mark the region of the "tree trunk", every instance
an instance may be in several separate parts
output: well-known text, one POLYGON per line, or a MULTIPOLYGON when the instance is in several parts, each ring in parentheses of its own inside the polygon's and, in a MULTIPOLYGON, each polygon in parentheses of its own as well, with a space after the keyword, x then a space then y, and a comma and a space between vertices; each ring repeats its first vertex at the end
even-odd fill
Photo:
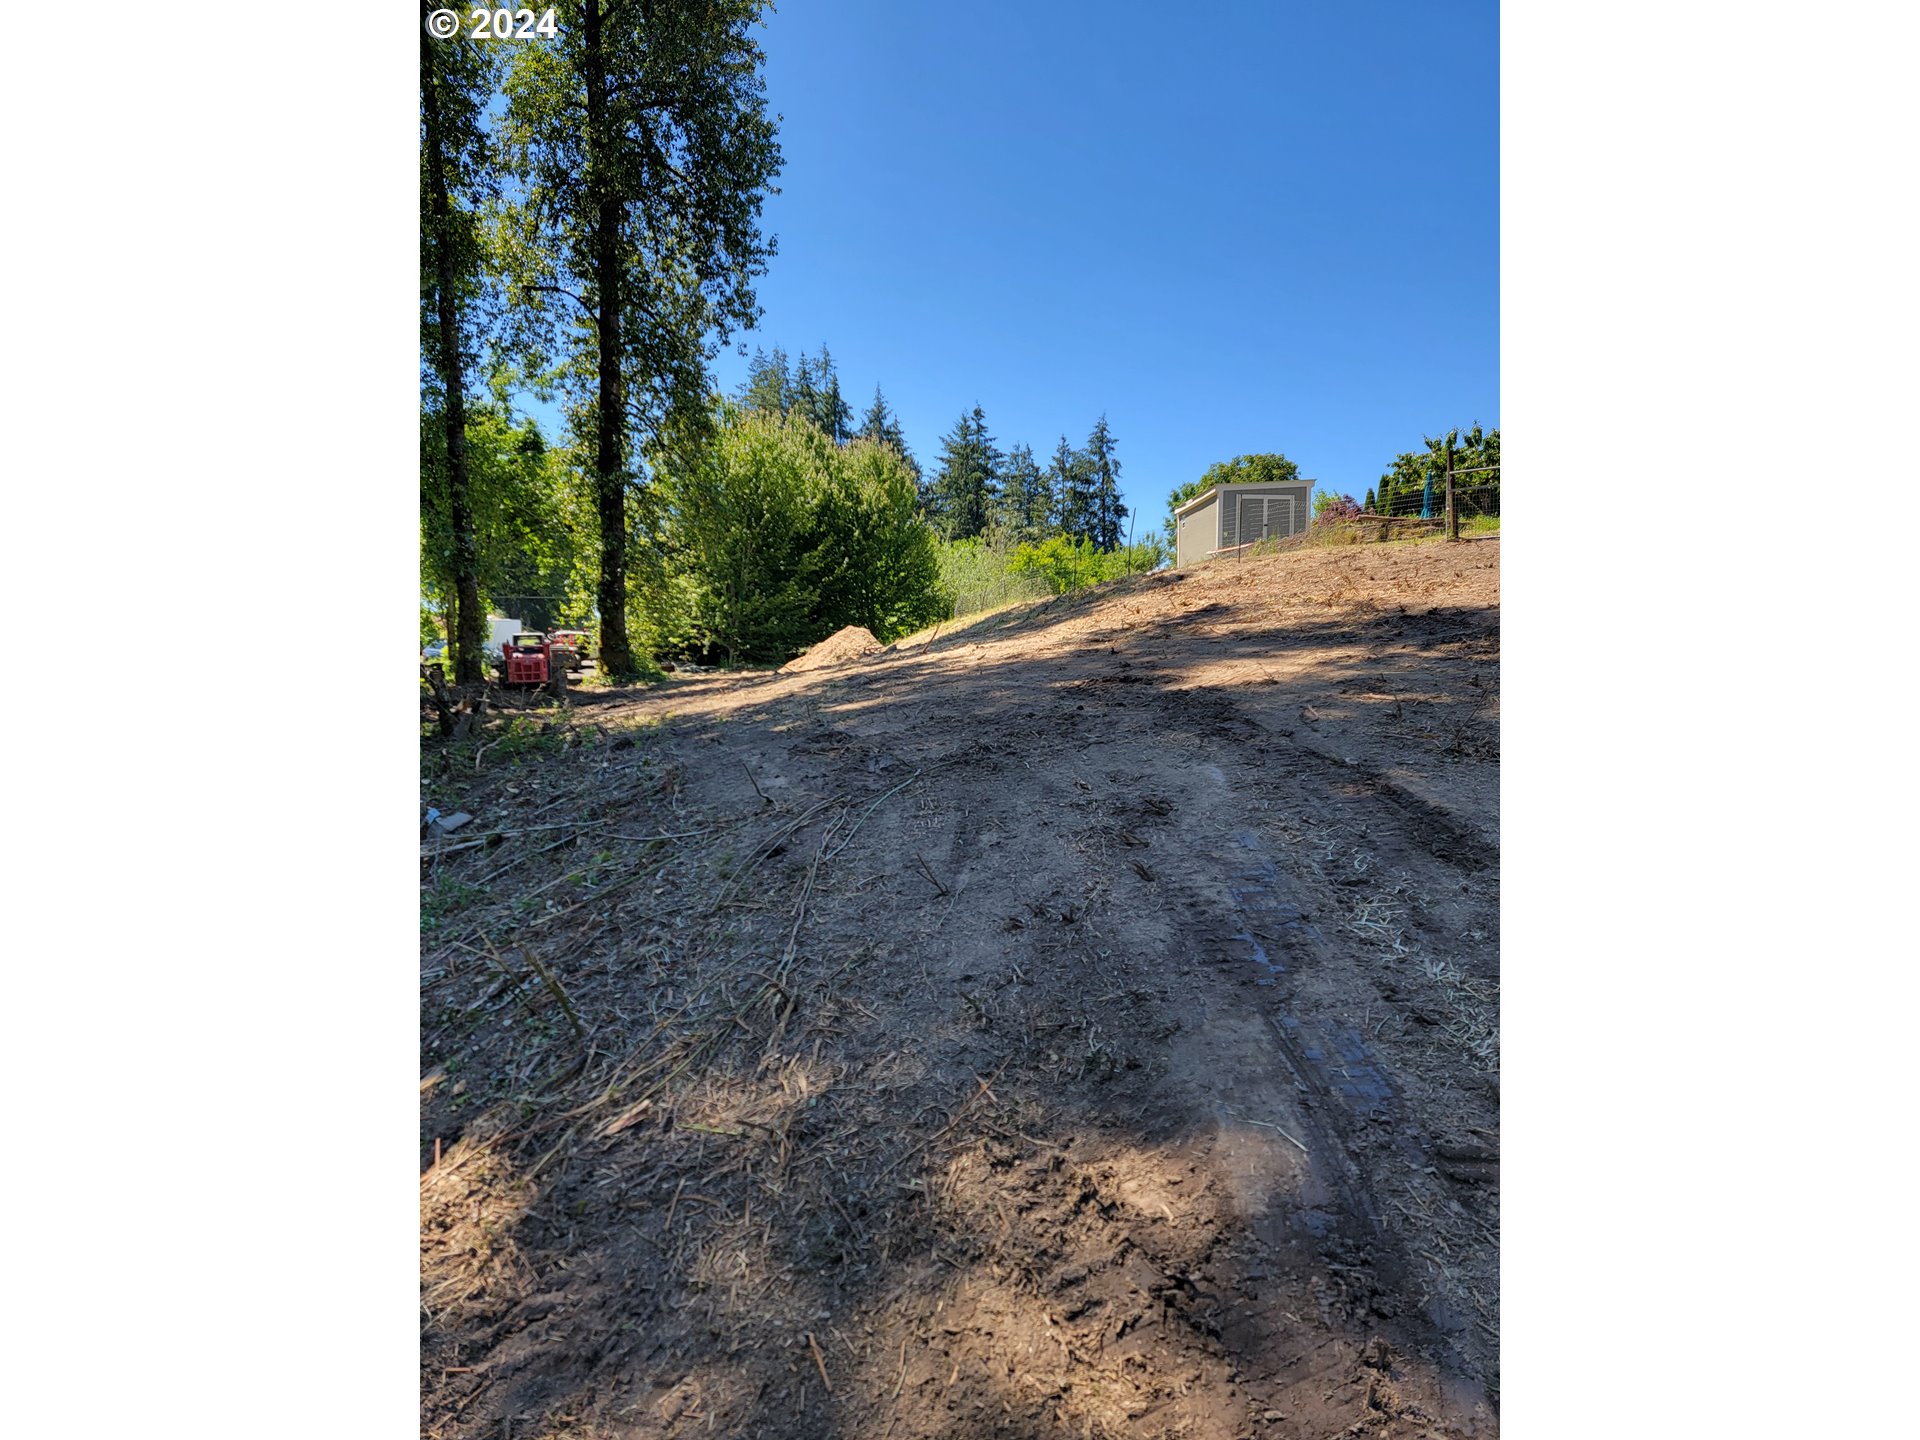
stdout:
MULTIPOLYGON (((432 223, 440 370, 445 393, 444 407, 448 501, 453 547, 454 601, 449 640, 453 652, 455 684, 477 683, 482 677, 482 638, 474 520, 470 501, 464 409, 464 372, 459 345, 458 294, 451 234, 451 208, 445 176, 444 141, 433 59, 433 41, 422 38, 421 77, 432 223)), ((423 0, 423 20, 431 7, 423 0)))
POLYGON ((602 40, 602 18, 597 0, 584 6, 584 48, 588 129, 589 173, 600 193, 594 204, 593 248, 597 305, 597 378, 595 487, 600 534, 600 570, 597 587, 600 637, 599 665, 604 672, 616 677, 629 677, 636 671, 627 631, 625 421, 621 344, 620 202, 607 194, 600 154, 608 146, 606 69, 602 40))

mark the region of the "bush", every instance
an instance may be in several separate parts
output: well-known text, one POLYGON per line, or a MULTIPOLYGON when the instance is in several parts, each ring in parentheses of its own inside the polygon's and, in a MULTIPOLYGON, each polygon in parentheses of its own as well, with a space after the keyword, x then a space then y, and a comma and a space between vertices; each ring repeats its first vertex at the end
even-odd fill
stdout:
POLYGON ((1055 536, 1037 544, 1020 545, 1009 558, 1008 571, 1017 574, 1035 574, 1044 578, 1052 595, 1062 595, 1132 573, 1143 573, 1157 568, 1167 560, 1166 546, 1156 537, 1108 552, 1097 550, 1089 540, 1055 536))
POLYGON ((722 652, 729 663, 783 661, 842 627, 860 624, 886 641, 936 620, 944 609, 934 537, 919 517, 913 473, 895 449, 867 440, 840 447, 805 420, 722 406, 713 437, 691 460, 665 460, 647 502, 645 537, 638 556, 637 631, 650 647, 667 654, 722 652))
POLYGON ((953 618, 983 612, 1021 601, 1045 597, 1050 591, 1044 577, 1031 571, 1014 572, 1010 567, 1016 548, 1001 534, 939 543, 937 555, 939 577, 938 586, 945 615, 953 618))
POLYGON ((1313 521, 1314 525, 1360 518, 1363 508, 1349 495, 1335 495, 1329 492, 1323 492, 1315 496, 1313 507, 1313 521))

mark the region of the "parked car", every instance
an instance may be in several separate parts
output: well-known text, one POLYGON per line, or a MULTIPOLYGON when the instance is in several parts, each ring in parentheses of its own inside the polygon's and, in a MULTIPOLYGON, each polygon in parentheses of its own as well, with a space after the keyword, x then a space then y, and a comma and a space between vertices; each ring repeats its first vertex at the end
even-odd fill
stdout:
POLYGON ((444 640, 435 640, 423 647, 421 653, 421 660, 430 664, 444 660, 447 644, 444 640))

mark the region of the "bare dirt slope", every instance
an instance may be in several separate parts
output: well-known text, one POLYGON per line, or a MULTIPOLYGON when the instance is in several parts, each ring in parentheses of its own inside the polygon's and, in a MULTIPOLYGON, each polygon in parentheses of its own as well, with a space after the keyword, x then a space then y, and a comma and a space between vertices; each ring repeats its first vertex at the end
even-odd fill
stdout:
POLYGON ((1498 541, 1311 550, 1149 577, 1000 615, 839 669, 688 679, 507 718, 483 737, 424 745, 432 802, 476 815, 468 830, 423 847, 423 1431, 432 1437, 775 1436, 1476 1436, 1497 1434, 1498 541))

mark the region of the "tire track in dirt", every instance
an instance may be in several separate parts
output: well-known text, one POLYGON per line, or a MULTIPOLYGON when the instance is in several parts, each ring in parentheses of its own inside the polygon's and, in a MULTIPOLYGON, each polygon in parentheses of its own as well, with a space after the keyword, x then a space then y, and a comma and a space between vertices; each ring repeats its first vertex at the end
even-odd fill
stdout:
MULTIPOLYGON (((1498 1431, 1492 1312, 1475 1298, 1494 1274, 1497 1097, 1452 1032, 1460 989, 1487 967, 1499 853, 1472 818, 1405 784, 1401 766, 1345 716, 1379 717, 1364 697, 1307 730, 1293 715, 1340 685, 1391 696, 1408 666, 1455 665, 1444 634, 1398 658, 1357 651, 1340 613, 1244 631, 1259 577, 1319 573, 1305 566, 1157 578, 1076 622, 1073 605, 1052 607, 1047 635, 892 656, 843 673, 672 686, 634 707, 648 717, 687 705, 653 739, 697 814, 754 816, 705 874, 753 876, 700 936, 666 929, 644 972, 684 985, 693 958, 749 976, 791 944, 776 1006, 750 1013, 716 1063, 527 1192, 503 1233, 538 1278, 439 1331, 434 1434, 580 1440, 727 1433, 890 1436, 1086 1435, 1231 1440, 1251 1435, 1486 1435, 1498 1431), (1282 679, 1236 679, 1265 648, 1285 657, 1282 679), (818 818, 771 848, 763 842, 818 805, 818 818), (1152 621, 1178 597, 1177 624, 1152 621)), ((602 977, 633 961, 583 950, 602 977)), ((1387 557, 1404 572, 1450 558, 1387 557)))

